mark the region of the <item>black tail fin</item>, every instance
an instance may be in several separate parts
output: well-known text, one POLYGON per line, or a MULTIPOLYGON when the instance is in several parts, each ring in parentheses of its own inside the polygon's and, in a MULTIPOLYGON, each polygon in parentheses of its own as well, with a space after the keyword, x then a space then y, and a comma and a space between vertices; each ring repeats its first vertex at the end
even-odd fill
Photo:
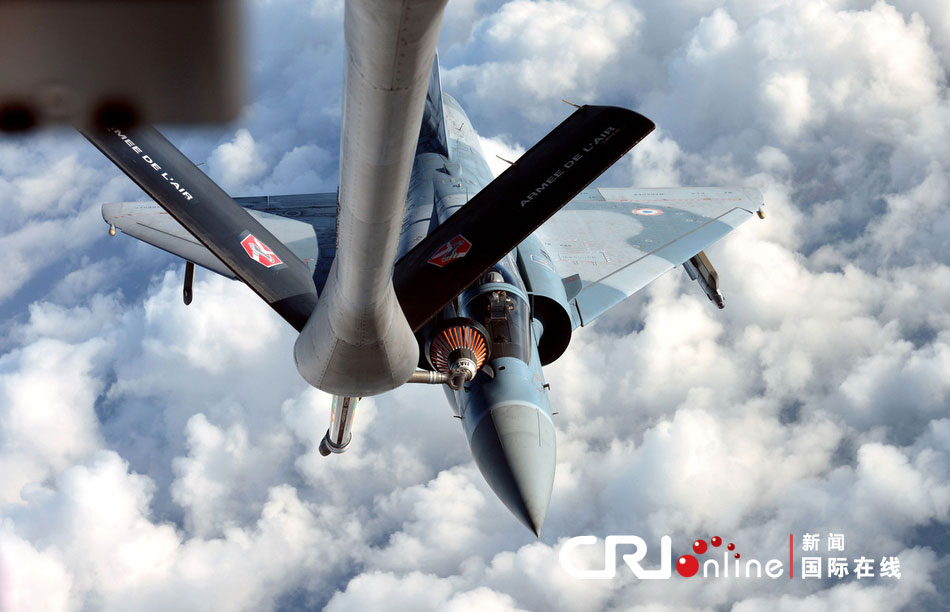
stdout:
POLYGON ((411 327, 416 331, 464 289, 521 242, 546 220, 654 129, 654 124, 640 114, 619 107, 583 106, 557 127, 396 263, 393 276, 394 288, 411 327))
POLYGON ((269 231, 233 200, 216 184, 156 130, 148 125, 122 131, 115 129, 90 129, 81 133, 218 258, 229 269, 257 293, 276 311, 299 331, 303 328, 317 303, 317 294, 309 268, 269 231))

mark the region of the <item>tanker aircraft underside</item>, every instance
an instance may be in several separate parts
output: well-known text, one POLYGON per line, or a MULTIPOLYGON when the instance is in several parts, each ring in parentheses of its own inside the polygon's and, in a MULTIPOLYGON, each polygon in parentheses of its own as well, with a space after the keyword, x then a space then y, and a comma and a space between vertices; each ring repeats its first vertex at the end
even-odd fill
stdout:
POLYGON ((588 188, 589 184, 655 128, 651 121, 629 109, 583 105, 496 178, 492 176, 468 118, 458 103, 441 89, 436 46, 445 0, 348 0, 345 9, 346 66, 339 191, 334 193, 232 198, 151 126, 81 128, 82 133, 156 202, 108 203, 101 209, 113 235, 116 229, 186 259, 184 300, 190 303, 194 264, 244 282, 300 333, 293 349, 298 371, 312 385, 334 395, 330 425, 320 449, 326 455, 346 450, 357 398, 389 391, 409 382, 440 384, 463 427, 477 466, 502 502, 538 536, 548 508, 555 471, 555 430, 542 368, 563 354, 573 333, 672 268, 681 265, 721 309, 718 275, 702 250, 763 209, 762 194, 750 188, 588 188))

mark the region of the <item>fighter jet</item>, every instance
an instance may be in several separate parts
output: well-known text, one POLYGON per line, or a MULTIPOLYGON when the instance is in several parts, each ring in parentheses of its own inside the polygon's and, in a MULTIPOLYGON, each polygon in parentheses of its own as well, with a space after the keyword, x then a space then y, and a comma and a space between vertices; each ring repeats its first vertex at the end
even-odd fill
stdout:
POLYGON ((631 110, 605 106, 581 106, 496 178, 492 176, 472 124, 457 101, 441 89, 436 46, 445 0, 349 0, 345 6, 346 60, 339 190, 334 193, 231 198, 155 129, 147 125, 82 127, 81 132, 155 201, 103 204, 102 214, 109 226, 186 259, 184 302, 191 302, 195 264, 245 283, 300 333, 293 348, 297 368, 306 382, 333 395, 330 425, 319 450, 325 455, 343 452, 349 444, 356 400, 416 382, 442 385, 452 411, 460 420, 478 468, 501 501, 538 537, 549 505, 556 464, 555 426, 542 367, 562 356, 575 332, 667 271, 681 265, 719 307, 724 306, 718 276, 702 250, 763 209, 762 194, 750 188, 588 188, 589 184, 655 128, 650 120, 631 110))

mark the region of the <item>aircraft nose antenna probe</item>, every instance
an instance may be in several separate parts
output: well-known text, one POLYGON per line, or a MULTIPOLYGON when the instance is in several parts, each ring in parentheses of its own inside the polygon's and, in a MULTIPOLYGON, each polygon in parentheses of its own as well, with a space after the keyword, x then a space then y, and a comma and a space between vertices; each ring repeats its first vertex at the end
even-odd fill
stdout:
POLYGON ((429 359, 436 370, 448 375, 448 384, 454 389, 460 389, 464 383, 472 379, 487 360, 488 350, 487 333, 474 321, 466 319, 447 320, 435 335, 429 346, 428 353, 429 359))

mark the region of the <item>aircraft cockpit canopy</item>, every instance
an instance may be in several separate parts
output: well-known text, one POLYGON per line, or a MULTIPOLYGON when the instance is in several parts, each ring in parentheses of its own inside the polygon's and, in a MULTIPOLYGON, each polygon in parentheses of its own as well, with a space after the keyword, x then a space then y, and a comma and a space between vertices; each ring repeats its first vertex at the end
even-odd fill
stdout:
POLYGON ((490 354, 492 359, 500 357, 515 357, 527 363, 530 359, 530 309, 525 292, 506 280, 502 266, 496 266, 484 276, 481 284, 467 291, 462 297, 461 315, 472 319, 481 324, 488 333, 488 339, 491 344, 490 354))

